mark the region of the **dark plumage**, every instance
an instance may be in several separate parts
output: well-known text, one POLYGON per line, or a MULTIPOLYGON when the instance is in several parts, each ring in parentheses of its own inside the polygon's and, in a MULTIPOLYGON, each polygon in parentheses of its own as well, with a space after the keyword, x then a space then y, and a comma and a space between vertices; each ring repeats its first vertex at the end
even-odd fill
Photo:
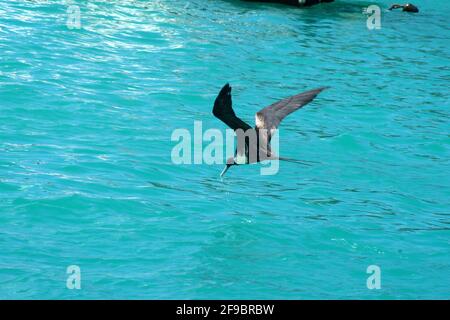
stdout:
MULTIPOLYGON (((245 155, 245 164, 259 162, 265 160, 290 160, 286 158, 281 158, 272 154, 270 147, 270 142, 273 133, 278 127, 283 119, 287 116, 310 102, 322 91, 328 87, 323 87, 305 92, 286 98, 260 110, 255 115, 255 126, 254 128, 236 116, 232 106, 231 86, 227 83, 219 93, 215 101, 213 109, 213 115, 234 130, 238 136, 238 147, 235 155, 245 155), (256 139, 256 141, 249 141, 252 134, 256 139), (239 143, 239 141, 245 141, 245 143, 239 143)), ((221 175, 225 173, 229 167, 233 165, 242 164, 237 162, 235 157, 227 159, 227 165, 221 175)))

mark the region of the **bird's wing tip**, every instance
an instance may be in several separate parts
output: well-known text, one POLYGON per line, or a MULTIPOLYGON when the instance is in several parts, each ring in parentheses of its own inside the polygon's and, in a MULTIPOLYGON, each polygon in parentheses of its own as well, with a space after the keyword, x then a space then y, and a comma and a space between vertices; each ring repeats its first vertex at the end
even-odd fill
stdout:
POLYGON ((231 92, 231 87, 229 83, 228 82, 224 85, 223 90, 225 90, 227 92, 231 92))
POLYGON ((226 83, 221 89, 219 93, 219 96, 222 96, 227 94, 231 92, 231 85, 230 87, 229 83, 226 83))
POLYGON ((320 87, 316 89, 311 90, 307 93, 311 93, 317 95, 321 93, 321 92, 330 88, 332 87, 329 86, 322 86, 324 87, 320 87))

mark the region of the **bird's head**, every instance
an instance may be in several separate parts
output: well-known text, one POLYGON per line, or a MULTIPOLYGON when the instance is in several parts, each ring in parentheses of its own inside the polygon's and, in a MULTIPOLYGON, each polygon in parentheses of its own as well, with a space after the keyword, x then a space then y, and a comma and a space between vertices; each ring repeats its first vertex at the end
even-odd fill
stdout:
POLYGON ((407 12, 409 12, 418 13, 419 11, 419 10, 415 5, 408 3, 404 5, 403 10, 407 12))
POLYGON ((229 157, 231 158, 228 158, 226 162, 226 166, 225 167, 220 175, 222 178, 223 176, 231 166, 236 165, 238 165, 238 163, 236 162, 234 157, 229 157))

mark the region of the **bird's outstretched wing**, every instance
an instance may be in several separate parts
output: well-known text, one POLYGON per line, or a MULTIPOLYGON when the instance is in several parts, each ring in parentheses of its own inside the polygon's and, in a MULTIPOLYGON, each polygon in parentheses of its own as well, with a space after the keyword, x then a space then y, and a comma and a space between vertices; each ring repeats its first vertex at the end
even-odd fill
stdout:
POLYGON ((301 93, 284 99, 273 104, 257 112, 255 116, 255 123, 257 129, 266 129, 267 133, 266 142, 270 142, 271 137, 272 133, 271 131, 278 128, 279 125, 284 118, 293 112, 299 109, 310 102, 322 91, 329 87, 320 88, 301 93))
POLYGON ((228 82, 221 90, 216 99, 214 104, 213 111, 213 115, 229 126, 231 128, 234 130, 241 129, 245 131, 252 128, 251 126, 240 119, 236 115, 232 107, 231 88, 228 82))

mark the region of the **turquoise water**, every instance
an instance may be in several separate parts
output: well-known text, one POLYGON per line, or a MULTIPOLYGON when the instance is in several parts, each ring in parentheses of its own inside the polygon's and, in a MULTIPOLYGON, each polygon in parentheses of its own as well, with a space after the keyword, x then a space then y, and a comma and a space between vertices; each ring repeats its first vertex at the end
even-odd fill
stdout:
POLYGON ((0 298, 88 299, 125 298, 149 299, 234 298, 277 299, 334 298, 395 299, 450 298, 450 198, 449 71, 450 43, 448 17, 450 2, 441 0, 415 1, 422 11, 417 15, 385 11, 391 1, 344 0, 307 9, 232 1, 79 1, 81 29, 68 29, 66 1, 7 1, 0 1, 0 298), (261 176, 259 165, 231 168, 223 181, 218 177, 222 165, 173 165, 171 133, 177 128, 193 129, 194 121, 203 121, 203 129, 226 127, 211 115, 212 103, 221 86, 228 81, 232 84, 236 112, 251 124, 258 109, 286 96, 323 85, 332 86, 308 106, 286 119, 280 128, 280 154, 313 162, 309 167, 283 162, 277 175, 261 176), (369 31, 362 10, 372 3, 382 6, 382 29, 369 31), (81 290, 66 289, 66 267, 77 264, 81 270, 81 290), (381 267, 381 290, 369 290, 366 285, 368 265, 381 267))

